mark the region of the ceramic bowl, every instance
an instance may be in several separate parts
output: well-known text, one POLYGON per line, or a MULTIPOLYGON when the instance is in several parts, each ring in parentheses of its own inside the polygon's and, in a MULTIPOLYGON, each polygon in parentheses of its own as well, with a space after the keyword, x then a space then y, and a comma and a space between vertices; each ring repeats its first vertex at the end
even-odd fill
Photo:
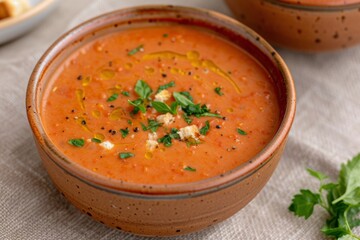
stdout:
POLYGON ((18 37, 19 37, 28 32, 41 23, 55 8, 57 6, 58 0, 30 0, 29 2, 31 7, 28 11, 23 14, 16 17, 0 20, 0 44, 3 44, 18 37))
POLYGON ((295 112, 295 94, 294 83, 287 67, 276 51, 264 40, 249 28, 230 18, 215 12, 191 8, 167 6, 143 6, 115 11, 90 20, 73 29, 58 39, 46 52, 35 67, 29 82, 26 102, 29 122, 34 134, 35 141, 42 160, 54 184, 65 198, 82 211, 94 219, 109 226, 140 235, 153 236, 168 236, 184 234, 200 230, 228 218, 249 203, 264 186, 269 179, 277 165, 284 148, 289 131, 292 124, 295 112), (281 109, 282 122, 276 134, 270 143, 255 157, 242 165, 224 174, 204 180, 190 183, 168 185, 164 184, 146 185, 125 182, 104 177, 86 169, 66 158, 51 142, 45 132, 40 117, 42 111, 39 107, 44 89, 54 71, 64 59, 76 49, 92 40, 109 33, 139 26, 153 26, 159 24, 178 24, 194 26, 211 31, 230 40, 244 49, 261 63, 273 77, 278 93, 281 109))
POLYGON ((359 26, 360 20, 360 0, 345 1, 343 0, 323 1, 305 0, 301 1, 289 0, 226 0, 228 5, 238 19, 258 32, 266 39, 275 45, 281 46, 298 50, 311 52, 335 50, 350 47, 360 43, 360 30, 359 26))

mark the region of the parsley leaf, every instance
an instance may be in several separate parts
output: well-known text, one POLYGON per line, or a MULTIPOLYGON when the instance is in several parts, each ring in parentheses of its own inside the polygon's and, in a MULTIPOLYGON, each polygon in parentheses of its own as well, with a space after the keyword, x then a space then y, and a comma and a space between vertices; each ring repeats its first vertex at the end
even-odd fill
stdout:
POLYGON ((141 123, 142 129, 145 131, 150 130, 152 132, 156 132, 159 126, 160 127, 162 124, 156 121, 157 120, 148 119, 148 126, 144 125, 146 124, 141 123))
POLYGON ((173 95, 175 99, 181 107, 186 107, 190 105, 194 105, 194 103, 188 98, 182 94, 177 92, 174 92, 173 95))
POLYGON ((157 93, 161 92, 163 90, 170 88, 170 87, 174 87, 175 86, 175 82, 173 81, 172 81, 168 83, 160 86, 159 87, 157 91, 157 93))
POLYGON ((163 36, 165 38, 167 38, 169 35, 170 34, 164 33, 163 36))
POLYGON ((177 103, 176 106, 172 104, 171 108, 170 106, 169 106, 165 103, 157 101, 153 101, 152 104, 152 106, 157 112, 162 113, 170 113, 174 115, 176 114, 176 111, 177 103))
POLYGON ((119 157, 122 159, 125 159, 136 156, 132 153, 130 152, 121 152, 123 153, 119 153, 119 157))
POLYGON ((91 141, 95 143, 101 143, 102 141, 100 139, 96 138, 92 138, 91 141))
POLYGON ((132 112, 133 114, 137 114, 140 111, 144 113, 146 112, 146 108, 143 100, 141 99, 137 99, 133 101, 129 100, 128 99, 128 103, 134 106, 135 107, 133 111, 132 112))
POLYGON ((191 101, 193 102, 193 98, 192 97, 188 91, 181 91, 183 92, 179 92, 179 93, 187 98, 191 101))
POLYGON ((170 133, 168 134, 167 134, 161 138, 158 139, 159 144, 160 143, 163 143, 165 147, 169 147, 172 146, 172 139, 180 139, 180 135, 177 132, 179 131, 175 128, 172 128, 170 133))
POLYGON ((153 92, 149 85, 144 81, 142 80, 138 80, 135 86, 135 91, 139 96, 142 100, 148 99, 152 92, 153 92))
POLYGON ((247 133, 243 130, 239 128, 237 128, 237 132, 241 135, 247 135, 247 133))
POLYGON ((193 120, 186 114, 185 113, 182 115, 186 123, 191 124, 193 120))
POLYGON ((129 129, 127 128, 125 129, 120 129, 120 132, 122 136, 122 138, 125 138, 129 133, 129 129))
POLYGON ((221 88, 220 87, 216 87, 214 90, 219 96, 223 96, 224 94, 225 93, 221 92, 221 88))
POLYGON ((337 182, 325 182, 328 178, 328 176, 320 172, 311 169, 307 169, 308 173, 320 181, 320 186, 317 194, 308 190, 301 189, 299 194, 295 195, 289 208, 296 216, 302 216, 306 219, 311 216, 315 205, 319 205, 327 211, 329 215, 325 225, 321 230, 325 235, 344 240, 350 240, 354 239, 359 240, 360 236, 355 236, 352 230, 353 227, 360 226, 360 219, 359 215, 360 211, 360 154, 359 154, 345 164, 342 163, 337 182))
POLYGON ((206 135, 210 129, 210 126, 209 121, 206 121, 205 124, 206 125, 199 130, 199 131, 201 135, 206 135))
POLYGON ((295 215, 301 217, 302 215, 306 219, 311 216, 313 212, 314 206, 320 202, 320 195, 314 193, 309 190, 300 189, 300 194, 295 195, 289 208, 290 211, 294 212, 295 215))
POLYGON ((83 147, 85 143, 84 139, 82 139, 78 138, 80 139, 72 139, 68 140, 68 144, 69 144, 76 147, 83 147))
POLYGON ((184 169, 185 171, 196 172, 196 169, 190 166, 186 166, 184 169))
POLYGON ((112 95, 107 99, 107 102, 115 101, 118 97, 119 95, 116 93, 112 95))
POLYGON ((125 96, 130 96, 130 93, 126 91, 122 91, 121 94, 125 96))
POLYGON ((133 49, 128 52, 128 56, 131 56, 135 54, 141 50, 141 48, 142 50, 144 46, 142 45, 141 45, 137 46, 137 47, 133 49))

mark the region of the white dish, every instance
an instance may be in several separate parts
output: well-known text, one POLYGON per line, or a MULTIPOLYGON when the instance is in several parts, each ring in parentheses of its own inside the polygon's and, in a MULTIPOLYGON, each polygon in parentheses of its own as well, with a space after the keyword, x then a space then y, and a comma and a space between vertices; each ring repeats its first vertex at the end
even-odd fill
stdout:
POLYGON ((0 20, 0 44, 7 42, 16 38, 26 33, 32 29, 40 23, 46 17, 54 10, 57 4, 58 0, 29 0, 31 8, 23 14, 19 15, 19 16, 6 19, 0 20))

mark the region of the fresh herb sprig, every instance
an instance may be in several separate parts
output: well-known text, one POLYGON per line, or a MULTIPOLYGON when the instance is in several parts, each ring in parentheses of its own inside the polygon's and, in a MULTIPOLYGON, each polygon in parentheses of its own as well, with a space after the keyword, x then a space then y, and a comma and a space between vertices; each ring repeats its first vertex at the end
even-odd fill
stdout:
POLYGON ((148 126, 144 125, 146 124, 141 123, 141 124, 143 131, 147 131, 150 130, 152 132, 156 132, 157 130, 162 124, 158 122, 157 121, 152 119, 148 119, 148 126))
POLYGON ((157 93, 161 92, 163 90, 167 89, 171 87, 174 87, 175 86, 175 82, 173 81, 172 81, 168 83, 160 86, 159 87, 157 90, 157 93))
POLYGON ((134 55, 143 49, 144 45, 141 45, 137 46, 137 47, 133 49, 128 52, 128 56, 130 56, 134 55))
POLYGON ((341 166, 337 182, 333 182, 327 181, 328 176, 320 172, 315 171, 311 169, 307 169, 308 173, 320 181, 320 186, 317 192, 313 192, 307 189, 301 189, 299 194, 296 194, 293 198, 289 210, 297 216, 307 219, 312 215, 314 207, 318 205, 327 211, 329 215, 325 225, 321 230, 325 235, 342 240, 359 240, 360 236, 356 236, 352 231, 352 228, 360 226, 360 219, 358 214, 360 213, 360 154, 341 166))
POLYGON ((128 100, 128 103, 134 106, 134 108, 132 112, 132 114, 136 114, 140 111, 143 113, 147 112, 146 111, 146 103, 148 102, 149 98, 153 91, 149 85, 144 81, 140 79, 141 80, 138 80, 135 86, 135 91, 139 97, 138 99, 134 100, 128 100))
POLYGON ((172 139, 175 139, 179 140, 180 138, 180 136, 177 132, 179 131, 175 128, 172 128, 170 133, 165 135, 164 137, 158 139, 159 144, 160 143, 163 143, 165 147, 169 147, 172 146, 172 139))
POLYGON ((186 96, 183 93, 175 92, 174 91, 173 95, 176 101, 181 107, 187 116, 204 117, 211 117, 222 118, 221 114, 211 113, 209 108, 204 104, 203 105, 199 104, 195 104, 190 98, 186 96))
POLYGON ((163 102, 155 101, 153 101, 152 104, 152 106, 157 112, 162 113, 170 113, 174 115, 178 114, 177 113, 177 106, 178 106, 177 102, 173 102, 170 106, 163 102))

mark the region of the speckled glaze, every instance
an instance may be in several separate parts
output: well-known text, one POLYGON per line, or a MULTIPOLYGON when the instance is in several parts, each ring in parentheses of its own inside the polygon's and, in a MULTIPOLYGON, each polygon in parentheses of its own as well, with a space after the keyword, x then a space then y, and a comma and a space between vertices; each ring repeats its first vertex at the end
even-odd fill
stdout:
POLYGON ((360 30, 359 26, 360 20, 360 2, 351 4, 324 5, 309 5, 292 3, 276 0, 225 0, 230 8, 238 19, 245 24, 251 27, 269 41, 275 45, 281 46, 298 50, 311 52, 335 50, 350 47, 360 43, 360 30))
POLYGON ((285 64, 281 58, 267 42, 250 29, 234 20, 218 13, 198 9, 168 6, 143 6, 134 8, 124 9, 101 16, 86 22, 65 34, 48 49, 35 68, 29 82, 26 102, 29 122, 34 134, 35 141, 42 160, 54 184, 65 198, 82 211, 94 219, 109 226, 139 235, 154 236, 169 236, 185 234, 203 229, 229 217, 238 211, 251 201, 264 186, 272 174, 277 165, 283 150, 295 113, 295 89, 291 76, 285 64), (53 145, 46 135, 42 126, 39 107, 44 88, 54 70, 73 51, 84 44, 108 33, 134 27, 159 25, 157 24, 181 24, 200 27, 221 35, 244 49, 256 58, 269 72, 273 77, 277 88, 282 111, 282 123, 272 141, 255 157, 237 168, 218 176, 193 183, 165 185, 144 185, 125 182, 104 177, 86 169, 70 161, 53 145))

